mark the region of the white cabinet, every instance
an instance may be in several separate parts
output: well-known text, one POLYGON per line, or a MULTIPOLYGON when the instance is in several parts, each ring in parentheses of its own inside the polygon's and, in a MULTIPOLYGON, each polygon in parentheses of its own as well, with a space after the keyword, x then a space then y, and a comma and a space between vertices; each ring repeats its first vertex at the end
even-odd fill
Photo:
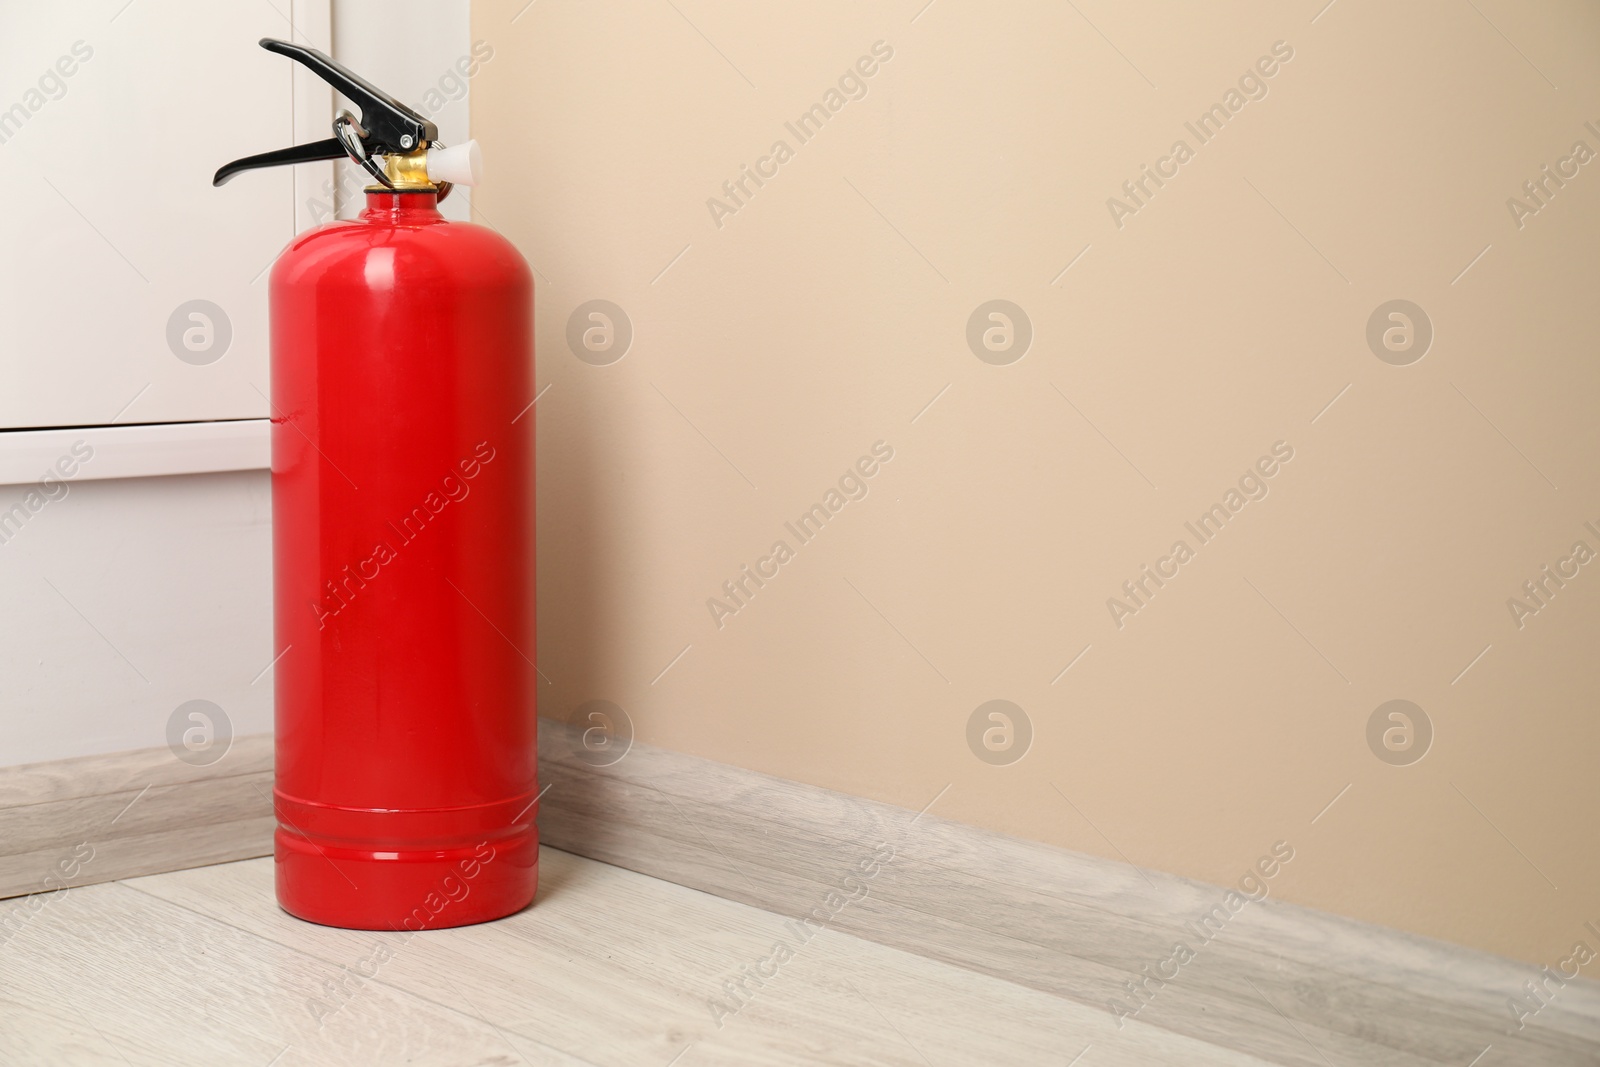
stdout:
MULTIPOLYGON (((0 429, 247 418, 267 415, 266 268, 296 230, 296 185, 308 186, 310 176, 282 169, 253 172, 215 190, 209 181, 216 168, 236 156, 287 146, 297 140, 295 64, 258 48, 262 36, 290 37, 327 49, 327 4, 172 2, 168 0, 102 0, 96 3, 0 5, 0 163, 6 178, 7 201, 0 220, 0 429)), ((329 95, 301 92, 302 116, 327 115, 329 95)), ((312 168, 325 180, 331 165, 312 168)))
MULTIPOLYGON (((0 212, 0 589, 11 623, 0 627, 0 766, 165 744, 174 711, 191 698, 215 702, 237 735, 270 729, 272 689, 270 507, 267 465, 267 268, 293 234, 330 218, 335 168, 331 162, 248 172, 215 190, 210 177, 228 160, 330 136, 332 91, 297 63, 259 48, 262 36, 290 39, 325 51, 435 119, 447 144, 466 139, 466 80, 450 73, 471 50, 467 0, 338 0, 339 34, 329 0, 86 0, 65 5, 0 0, 0 168, 8 197, 0 212)), ((359 207, 363 177, 348 182, 349 207, 359 207)), ((446 214, 465 215, 467 197, 449 200, 446 214)))

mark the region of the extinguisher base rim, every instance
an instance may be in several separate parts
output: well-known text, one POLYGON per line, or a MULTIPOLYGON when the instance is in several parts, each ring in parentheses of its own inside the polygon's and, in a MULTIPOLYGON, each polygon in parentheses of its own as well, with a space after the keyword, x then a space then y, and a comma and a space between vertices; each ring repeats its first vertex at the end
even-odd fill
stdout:
POLYGON ((306 921, 336 928, 409 932, 465 926, 502 919, 531 905, 537 892, 538 836, 536 827, 488 842, 477 842, 452 848, 380 850, 316 841, 280 826, 275 836, 275 880, 278 903, 287 913, 306 921))

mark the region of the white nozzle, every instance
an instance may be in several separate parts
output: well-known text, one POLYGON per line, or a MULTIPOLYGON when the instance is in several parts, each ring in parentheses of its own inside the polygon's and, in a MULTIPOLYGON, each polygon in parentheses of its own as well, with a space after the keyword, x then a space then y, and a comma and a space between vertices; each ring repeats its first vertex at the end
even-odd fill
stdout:
POLYGON ((443 182, 471 187, 479 183, 482 176, 482 157, 476 140, 471 140, 455 146, 446 148, 430 148, 426 154, 427 173, 430 181, 443 182))

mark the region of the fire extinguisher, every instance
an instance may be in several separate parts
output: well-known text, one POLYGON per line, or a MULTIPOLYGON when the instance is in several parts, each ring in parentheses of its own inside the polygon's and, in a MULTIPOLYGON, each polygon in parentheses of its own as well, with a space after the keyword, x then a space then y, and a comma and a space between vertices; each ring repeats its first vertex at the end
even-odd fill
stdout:
POLYGON ((314 922, 345 928, 422 930, 481 922, 511 914, 533 901, 537 877, 532 363, 532 279, 522 255, 493 230, 443 219, 437 205, 453 184, 474 184, 480 168, 476 144, 441 147, 433 123, 315 49, 266 38, 260 46, 303 63, 360 109, 359 117, 340 111, 330 139, 233 161, 216 172, 214 185, 253 168, 349 157, 373 177, 360 218, 328 223, 297 236, 278 257, 270 275, 271 425, 276 661, 275 873, 278 901, 289 913, 314 922))

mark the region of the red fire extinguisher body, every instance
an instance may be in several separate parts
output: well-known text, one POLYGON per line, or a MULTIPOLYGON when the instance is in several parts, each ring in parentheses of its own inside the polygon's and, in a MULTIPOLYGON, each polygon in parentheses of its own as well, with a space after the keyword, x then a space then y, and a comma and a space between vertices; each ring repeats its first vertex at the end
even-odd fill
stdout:
POLYGON ((413 930, 463 925, 508 915, 532 902, 537 879, 534 579, 532 279, 519 252, 490 229, 442 219, 433 192, 370 193, 360 219, 331 223, 297 237, 271 272, 272 452, 276 660, 276 886, 281 906, 301 918, 338 927, 413 930))

